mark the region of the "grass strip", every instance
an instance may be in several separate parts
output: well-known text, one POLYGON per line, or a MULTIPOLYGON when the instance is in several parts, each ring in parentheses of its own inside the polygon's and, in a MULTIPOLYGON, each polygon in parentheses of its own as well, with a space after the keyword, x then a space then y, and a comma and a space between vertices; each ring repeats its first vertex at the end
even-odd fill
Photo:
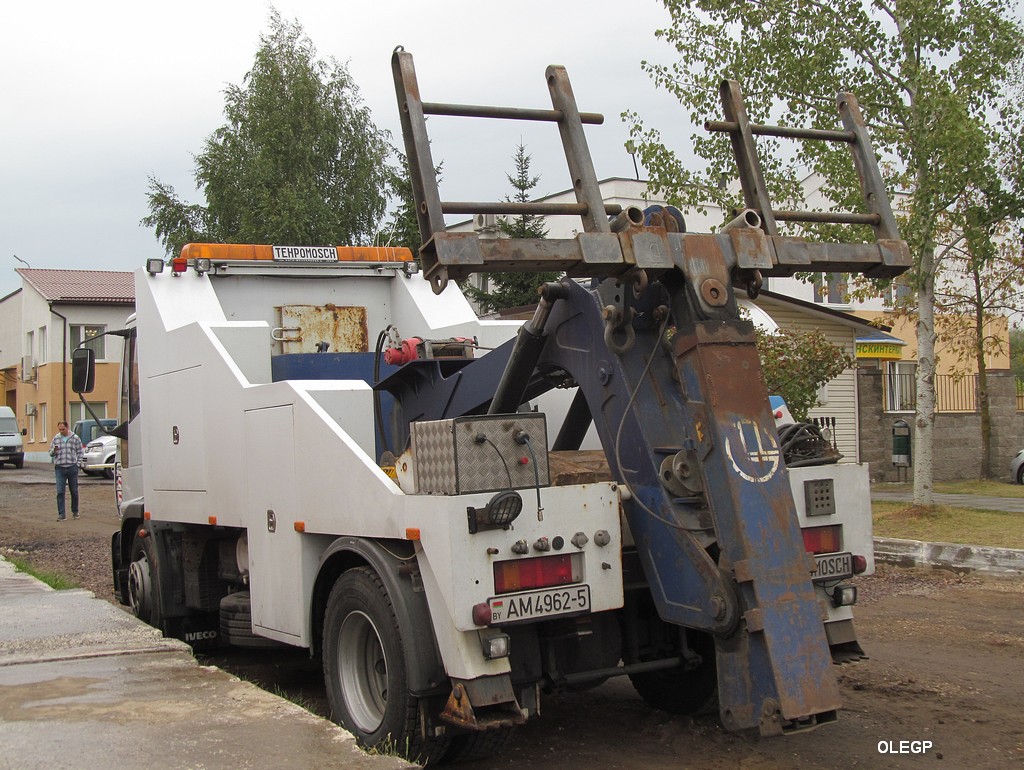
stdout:
MULTIPOLYGON (((945 481, 935 482, 934 489, 935 493, 950 494, 964 494, 1008 498, 1024 498, 1024 485, 1014 484, 1002 481, 976 480, 945 481)), ((913 488, 912 484, 902 484, 881 483, 874 486, 877 491, 912 492, 913 488)))
POLYGON ((31 576, 51 587, 56 590, 65 590, 78 588, 78 585, 64 576, 51 571, 37 569, 28 561, 24 559, 16 557, 7 557, 7 559, 14 567, 18 571, 31 576))
POLYGON ((892 501, 874 501, 872 505, 875 536, 883 537, 1020 549, 1024 548, 1024 514, 1011 512, 982 510, 939 505, 929 509, 892 501))

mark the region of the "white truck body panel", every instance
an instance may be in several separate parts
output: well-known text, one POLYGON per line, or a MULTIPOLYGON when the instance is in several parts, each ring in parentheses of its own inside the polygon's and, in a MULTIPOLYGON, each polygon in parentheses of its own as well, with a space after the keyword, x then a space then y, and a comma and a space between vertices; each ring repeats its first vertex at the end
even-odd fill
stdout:
POLYGON ((419 529, 418 559, 442 657, 450 676, 468 678, 508 671, 508 659, 483 661, 471 608, 491 597, 493 555, 486 548, 500 544, 507 555, 510 542, 561 535, 567 543, 576 532, 587 533, 585 583, 590 586, 592 612, 618 608, 623 602, 619 500, 613 485, 605 483, 541 489, 546 518, 538 522, 533 489, 523 490, 525 509, 511 529, 467 534, 466 507, 484 507, 492 494, 437 496, 406 494, 375 462, 372 389, 362 380, 270 381, 274 308, 284 304, 325 303, 366 306, 369 330, 392 324, 407 332, 437 337, 476 336, 483 348, 499 345, 514 334, 520 322, 480 322, 455 286, 437 297, 424 280, 391 269, 364 277, 351 270, 334 271, 341 276, 282 280, 261 276, 205 276, 138 273, 136 294, 141 404, 141 440, 145 459, 144 490, 133 489, 141 474, 124 472, 124 499, 142 497, 152 520, 244 528, 248 534, 252 625, 260 635, 299 646, 311 646, 310 597, 322 554, 338 535, 405 540, 408 529, 419 529), (592 541, 597 530, 609 531, 612 543, 601 548, 592 541))

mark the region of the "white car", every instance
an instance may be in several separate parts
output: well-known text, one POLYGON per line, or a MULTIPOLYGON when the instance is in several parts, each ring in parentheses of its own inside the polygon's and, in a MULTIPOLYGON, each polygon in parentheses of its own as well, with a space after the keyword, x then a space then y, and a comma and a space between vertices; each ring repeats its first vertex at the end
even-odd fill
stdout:
POLYGON ((1024 484, 1024 449, 1022 449, 1014 458, 1011 464, 1011 477, 1019 484, 1024 484))
POLYGON ((109 479, 113 479, 117 437, 106 435, 102 435, 89 442, 84 451, 84 473, 91 475, 103 474, 109 479))

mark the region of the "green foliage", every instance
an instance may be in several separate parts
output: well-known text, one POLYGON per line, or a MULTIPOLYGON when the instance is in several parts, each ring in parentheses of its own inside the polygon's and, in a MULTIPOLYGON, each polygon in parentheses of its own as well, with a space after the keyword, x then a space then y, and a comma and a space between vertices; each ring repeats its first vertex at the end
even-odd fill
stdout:
POLYGON ((855 364, 854 359, 845 353, 842 348, 829 342, 821 330, 804 331, 782 329, 773 334, 757 329, 757 346, 761 361, 764 380, 768 393, 784 398, 795 420, 807 422, 809 411, 818 404, 817 393, 821 387, 855 364))
MULTIPOLYGON (((521 272, 497 272, 490 275, 492 287, 490 291, 483 291, 467 284, 462 290, 480 306, 482 313, 534 304, 538 301, 537 288, 543 283, 555 280, 560 276, 558 272, 527 273, 521 272)), ((530 201, 530 192, 539 184, 540 176, 531 176, 530 171, 531 156, 527 155, 521 143, 513 157, 515 164, 515 175, 507 174, 508 183, 515 189, 514 196, 504 199, 509 202, 526 203, 530 201)), ((498 229, 504 235, 511 238, 527 238, 544 239, 548 233, 543 217, 536 215, 524 214, 517 217, 498 219, 498 229)))
POLYGON ((369 243, 385 210, 387 188, 393 172, 386 163, 391 152, 388 133, 375 126, 346 67, 334 60, 322 61, 298 22, 286 22, 272 9, 269 33, 262 35, 253 65, 241 84, 225 88, 225 124, 210 135, 196 161, 195 181, 207 200, 206 207, 181 201, 171 186, 151 177, 147 194, 150 212, 141 223, 154 229, 169 255, 189 241, 260 243, 299 245, 359 245, 369 243))
POLYGON ((1010 329, 1009 335, 1010 357, 1010 368, 1017 378, 1019 389, 1024 381, 1024 328, 1018 327, 1010 329))
MULTIPOLYGON (((1000 100, 1024 45, 1024 34, 1008 0, 966 0, 957 3, 914 0, 893 5, 879 1, 826 3, 822 0, 762 0, 756 3, 736 3, 729 0, 664 0, 673 23, 656 35, 674 48, 679 60, 667 65, 646 62, 642 65, 656 83, 677 97, 695 125, 721 115, 718 85, 723 77, 740 81, 751 122, 838 129, 837 90, 855 93, 870 129, 888 189, 908 191, 901 230, 918 262, 909 279, 913 288, 930 290, 938 216, 978 179, 991 179, 991 152, 998 138, 1020 138, 1012 106, 995 126, 988 123, 993 104, 1011 104, 1000 100)), ((722 134, 703 134, 694 140, 694 152, 708 164, 704 171, 692 171, 636 113, 626 113, 634 140, 654 186, 673 204, 687 206, 710 200, 728 207, 738 204, 732 188, 720 189, 719 179, 736 177, 729 140, 722 134)), ((778 140, 760 139, 758 143, 771 200, 800 202, 800 179, 815 170, 827 180, 823 192, 842 210, 865 210, 846 147, 819 142, 787 143, 783 153, 778 140)), ((867 233, 847 230, 843 237, 865 237, 867 233)))
MULTIPOLYGON (((410 248, 415 258, 422 243, 408 162, 405 154, 399 154, 398 167, 390 172, 388 182, 388 191, 397 204, 388 222, 382 227, 377 239, 378 245, 410 248)), ((440 172, 439 166, 436 172, 440 172)))

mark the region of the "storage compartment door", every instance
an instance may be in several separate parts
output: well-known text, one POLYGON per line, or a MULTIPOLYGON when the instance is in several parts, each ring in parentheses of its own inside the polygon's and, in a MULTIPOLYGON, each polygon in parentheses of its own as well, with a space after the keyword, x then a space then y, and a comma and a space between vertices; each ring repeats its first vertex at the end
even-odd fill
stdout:
POLYGON ((252 618, 254 630, 268 637, 295 644, 300 637, 303 619, 301 535, 294 530, 297 502, 293 432, 293 406, 287 405, 247 411, 245 415, 245 450, 248 456, 243 459, 247 482, 246 518, 248 532, 252 618))

